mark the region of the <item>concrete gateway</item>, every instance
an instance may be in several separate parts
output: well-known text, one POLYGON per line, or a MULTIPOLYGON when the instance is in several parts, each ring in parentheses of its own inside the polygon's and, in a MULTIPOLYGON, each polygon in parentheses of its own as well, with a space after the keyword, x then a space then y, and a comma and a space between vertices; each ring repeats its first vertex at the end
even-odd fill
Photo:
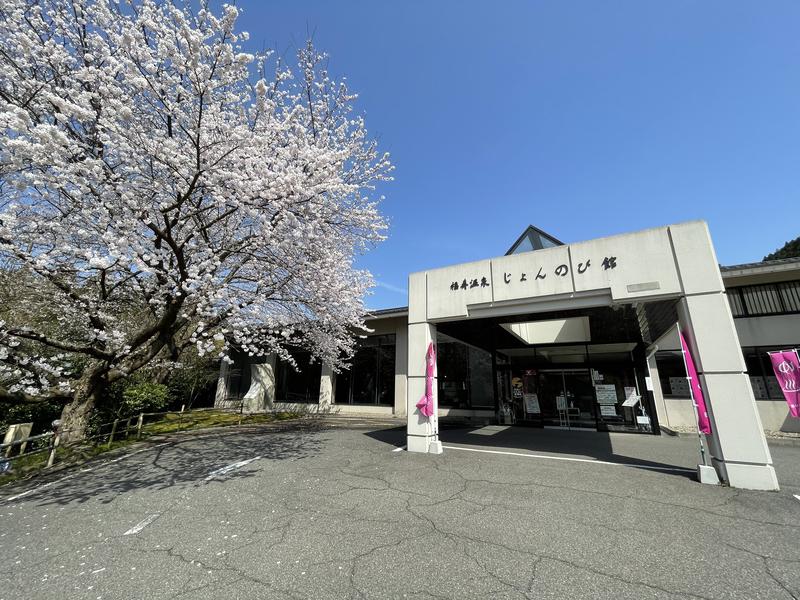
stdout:
POLYGON ((216 403, 243 399, 247 411, 297 404, 333 411, 407 417, 407 449, 412 452, 442 452, 438 434, 438 418, 504 423, 531 427, 530 436, 540 427, 654 434, 665 428, 696 427, 678 331, 683 333, 695 364, 711 421, 711 433, 705 437, 714 475, 731 486, 764 490, 779 489, 763 430, 798 431, 770 367, 767 351, 800 346, 800 260, 790 259, 727 267, 718 265, 706 223, 695 221, 566 245, 535 227, 529 227, 504 256, 410 274, 408 307, 376 311, 367 320, 374 332, 363 341, 348 370, 337 374, 299 354, 300 372, 272 358, 255 365, 244 356, 221 370, 216 403), (426 386, 426 353, 430 342, 438 349, 432 391, 438 409, 429 420, 416 407, 426 386))

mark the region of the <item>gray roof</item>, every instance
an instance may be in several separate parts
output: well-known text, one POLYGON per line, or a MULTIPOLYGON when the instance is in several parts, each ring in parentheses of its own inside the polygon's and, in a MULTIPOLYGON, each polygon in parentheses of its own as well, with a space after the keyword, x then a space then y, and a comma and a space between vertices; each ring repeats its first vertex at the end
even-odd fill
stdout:
POLYGON ((727 271, 733 271, 766 268, 785 265, 791 265, 796 263, 800 263, 800 257, 793 257, 791 258, 779 259, 734 265, 724 266, 720 265, 720 271, 724 273, 727 271))
POLYGON ((402 307, 398 307, 383 309, 372 310, 368 311, 366 318, 367 319, 383 317, 403 316, 407 315, 408 311, 407 305, 402 307))

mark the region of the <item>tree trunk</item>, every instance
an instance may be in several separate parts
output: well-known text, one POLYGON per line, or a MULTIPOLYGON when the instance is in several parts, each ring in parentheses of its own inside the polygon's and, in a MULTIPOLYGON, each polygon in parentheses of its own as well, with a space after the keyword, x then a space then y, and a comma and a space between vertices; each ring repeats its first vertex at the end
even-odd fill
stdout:
POLYGON ((61 415, 61 423, 60 428, 63 442, 73 442, 81 440, 85 438, 88 424, 95 402, 95 395, 79 389, 71 401, 63 407, 61 415))
POLYGON ((102 391, 102 382, 100 369, 90 369, 75 388, 73 399, 62 409, 60 430, 63 432, 61 441, 70 442, 80 441, 86 437, 86 432, 95 403, 102 391))

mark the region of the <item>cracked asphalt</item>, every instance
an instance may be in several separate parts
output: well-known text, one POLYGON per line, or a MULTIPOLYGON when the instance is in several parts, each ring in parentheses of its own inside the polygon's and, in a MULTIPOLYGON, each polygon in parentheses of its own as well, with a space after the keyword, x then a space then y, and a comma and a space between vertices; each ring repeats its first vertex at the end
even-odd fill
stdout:
POLYGON ((437 456, 392 451, 404 442, 403 430, 356 423, 307 422, 278 426, 248 427, 182 435, 65 473, 0 489, 0 599, 100 598, 633 598, 798 598, 800 591, 800 479, 800 447, 772 447, 782 492, 754 492, 699 485, 682 468, 692 468, 696 460, 695 439, 498 428, 444 430, 445 454, 437 456))

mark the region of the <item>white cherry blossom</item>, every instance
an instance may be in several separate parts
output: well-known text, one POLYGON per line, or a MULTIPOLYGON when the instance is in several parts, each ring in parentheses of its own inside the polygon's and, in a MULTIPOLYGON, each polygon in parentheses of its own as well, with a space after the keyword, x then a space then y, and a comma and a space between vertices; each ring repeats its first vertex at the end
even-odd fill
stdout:
POLYGON ((370 273, 354 268, 355 257, 382 239, 386 225, 378 209, 377 183, 390 178, 391 163, 368 136, 363 119, 353 111, 354 94, 327 74, 326 58, 309 44, 299 50, 295 69, 268 54, 250 55, 241 45, 248 37, 236 29, 238 9, 226 4, 217 15, 204 5, 197 11, 171 1, 55 0, 1 0, 0 5, 0 262, 17 295, 31 299, 0 320, 0 399, 66 398, 68 424, 80 429, 101 387, 156 360, 175 357, 187 343, 226 359, 230 343, 255 356, 275 352, 290 361, 289 348, 301 344, 335 368, 353 351, 353 332, 363 331, 364 297, 372 284, 370 273))

